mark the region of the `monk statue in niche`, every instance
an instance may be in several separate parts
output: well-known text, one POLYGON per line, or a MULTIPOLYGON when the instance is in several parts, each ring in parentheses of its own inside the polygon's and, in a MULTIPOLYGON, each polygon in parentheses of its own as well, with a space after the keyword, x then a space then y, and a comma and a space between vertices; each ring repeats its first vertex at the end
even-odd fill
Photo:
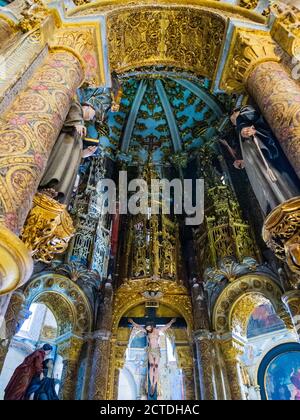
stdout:
POLYGON ((159 365, 161 356, 159 340, 160 338, 160 333, 164 333, 166 331, 176 322, 176 318, 173 318, 169 323, 161 327, 156 327, 154 323, 152 322, 147 323, 145 327, 143 327, 135 322, 131 319, 128 320, 137 331, 140 331, 146 334, 147 338, 148 345, 147 350, 148 355, 149 377, 150 386, 151 388, 149 393, 151 397, 156 393, 157 388, 159 376, 159 365))
POLYGON ((220 140, 221 144, 227 148, 233 160, 233 164, 235 168, 240 170, 245 168, 253 190, 265 216, 272 211, 275 207, 291 198, 300 195, 300 181, 286 158, 269 126, 260 113, 250 105, 240 108, 234 109, 230 119, 235 128, 238 138, 238 142, 228 138, 220 140))
POLYGON ((62 130, 51 152, 46 169, 40 184, 40 191, 49 193, 60 202, 63 204, 68 204, 70 200, 74 187, 82 158, 86 158, 91 156, 97 151, 97 146, 91 146, 83 150, 83 138, 87 135, 87 130, 84 124, 85 121, 92 121, 96 116, 96 109, 89 103, 80 104, 74 101, 72 104, 63 126, 62 130))
POLYGON ((43 375, 43 371, 44 367, 43 363, 46 356, 50 354, 52 350, 52 346, 48 344, 44 344, 42 348, 35 351, 31 354, 26 357, 22 364, 17 367, 14 372, 8 384, 5 389, 4 400, 24 400, 26 396, 27 390, 32 381, 34 377, 38 376, 43 375))

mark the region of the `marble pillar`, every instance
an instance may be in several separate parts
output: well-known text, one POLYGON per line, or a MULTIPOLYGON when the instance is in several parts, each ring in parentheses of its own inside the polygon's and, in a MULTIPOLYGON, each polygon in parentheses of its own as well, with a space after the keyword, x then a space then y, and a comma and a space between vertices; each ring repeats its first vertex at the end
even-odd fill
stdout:
POLYGON ((300 85, 279 62, 271 61, 267 61, 256 65, 254 69, 248 77, 246 85, 248 91, 258 105, 262 113, 268 122, 287 157, 300 179, 300 85))
POLYGON ((76 90, 82 81, 84 76, 80 59, 71 52, 61 49, 55 49, 48 54, 45 61, 33 75, 28 85, 1 117, 0 126, 0 166, 1 170, 0 183, 0 269, 2 276, 0 287, 0 295, 8 293, 19 287, 28 280, 32 272, 32 260, 26 247, 18 237, 21 231, 28 213, 31 208, 33 199, 46 166, 49 155, 62 127, 76 90))

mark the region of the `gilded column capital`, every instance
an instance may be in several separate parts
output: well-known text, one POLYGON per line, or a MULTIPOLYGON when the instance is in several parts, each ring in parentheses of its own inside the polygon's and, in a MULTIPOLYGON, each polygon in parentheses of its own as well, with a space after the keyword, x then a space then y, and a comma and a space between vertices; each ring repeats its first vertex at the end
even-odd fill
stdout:
POLYGON ((286 262, 293 273, 300 274, 300 197, 295 197, 283 203, 274 209, 265 220, 263 228, 263 238, 269 248, 271 248, 277 257, 281 260, 286 262))
POLYGON ((252 72, 259 64, 270 61, 280 62, 280 58, 276 51, 277 45, 268 32, 245 30, 238 28, 236 28, 234 32, 230 48, 220 84, 220 88, 230 93, 233 92, 243 92, 246 88, 248 78, 252 72))
POLYGON ((208 330, 196 330, 198 331, 194 331, 193 336, 194 336, 194 340, 195 342, 200 341, 208 340, 213 342, 216 338, 217 338, 215 333, 208 330))
POLYGON ((219 343, 221 347, 224 356, 224 360, 228 362, 238 362, 239 357, 243 354, 244 350, 244 343, 240 340, 237 339, 233 337, 230 338, 220 339, 219 343))
POLYGON ((65 360, 77 362, 79 359, 80 354, 84 341, 82 337, 72 336, 70 338, 70 336, 63 340, 58 343, 58 352, 65 360))
POLYGON ((291 5, 284 5, 284 7, 277 4, 271 8, 272 13, 275 19, 271 32, 273 38, 289 55, 294 56, 300 56, 300 11, 298 8, 291 5))
POLYGON ((46 194, 37 193, 34 198, 33 202, 33 206, 26 220, 21 236, 21 238, 31 252, 34 259, 40 261, 47 263, 51 261, 56 254, 61 254, 67 249, 69 241, 75 232, 72 219, 66 209, 66 206, 58 202, 46 194))

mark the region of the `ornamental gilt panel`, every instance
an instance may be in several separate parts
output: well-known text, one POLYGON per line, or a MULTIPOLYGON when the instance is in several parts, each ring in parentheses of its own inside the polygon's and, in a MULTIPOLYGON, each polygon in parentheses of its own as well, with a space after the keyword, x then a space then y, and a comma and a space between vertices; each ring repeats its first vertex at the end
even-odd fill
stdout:
POLYGON ((123 71, 132 67, 156 64, 172 65, 193 71, 198 74, 212 78, 214 74, 220 53, 225 29, 225 22, 223 18, 210 12, 196 9, 190 10, 186 8, 157 9, 144 8, 136 11, 128 10, 117 13, 112 13, 108 18, 108 32, 110 69, 117 71, 123 71))

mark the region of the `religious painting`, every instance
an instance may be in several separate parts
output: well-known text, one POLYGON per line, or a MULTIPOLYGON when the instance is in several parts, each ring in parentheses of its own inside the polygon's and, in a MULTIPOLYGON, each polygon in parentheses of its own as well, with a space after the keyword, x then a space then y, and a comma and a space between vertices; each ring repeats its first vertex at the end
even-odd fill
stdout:
POLYGON ((278 316, 275 311, 271 303, 266 303, 255 308, 249 320, 247 330, 247 337, 251 338, 286 328, 283 322, 278 316))
POLYGON ((264 359, 262 363, 264 372, 263 375, 260 366, 259 381, 263 380, 263 386, 261 389, 262 395, 262 399, 273 400, 300 400, 300 345, 297 343, 289 343, 277 347, 270 352, 264 359), (272 359, 268 356, 273 353, 272 359), (278 354, 278 349, 281 350, 278 354))

